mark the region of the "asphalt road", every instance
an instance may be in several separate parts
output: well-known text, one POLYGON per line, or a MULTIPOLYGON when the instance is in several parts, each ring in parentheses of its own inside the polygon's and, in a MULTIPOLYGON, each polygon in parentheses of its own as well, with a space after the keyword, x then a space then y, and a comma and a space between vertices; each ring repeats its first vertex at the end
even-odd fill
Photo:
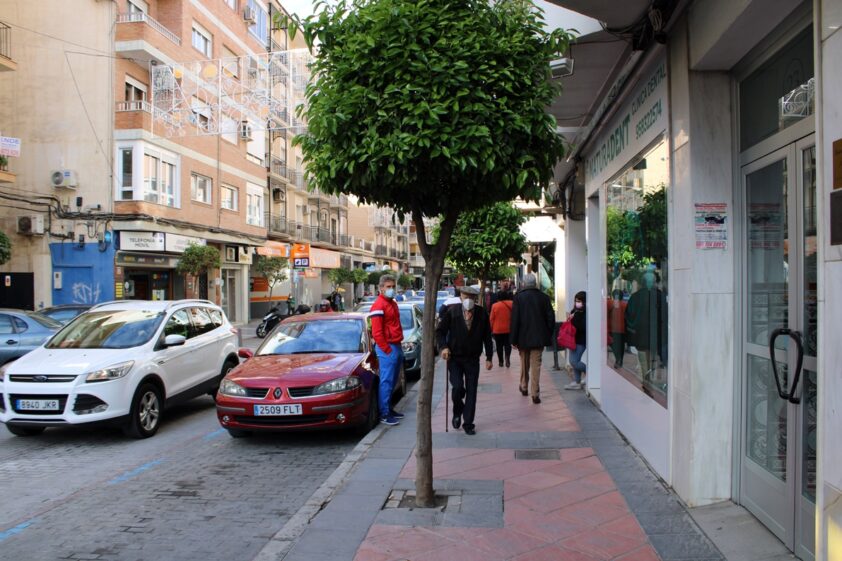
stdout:
POLYGON ((204 396, 167 412, 157 436, 143 440, 128 439, 117 429, 49 429, 38 437, 17 438, 0 426, 0 554, 1 561, 49 560, 177 561, 251 559, 335 469, 360 438, 350 433, 269 434, 234 440, 218 425, 212 400, 204 396))

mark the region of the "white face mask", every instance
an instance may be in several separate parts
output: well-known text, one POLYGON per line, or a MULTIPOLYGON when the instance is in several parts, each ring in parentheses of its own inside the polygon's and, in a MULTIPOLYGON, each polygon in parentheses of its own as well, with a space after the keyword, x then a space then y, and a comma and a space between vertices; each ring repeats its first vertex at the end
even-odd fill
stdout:
POLYGON ((462 306, 464 310, 469 311, 473 309, 475 304, 476 303, 472 300, 474 299, 467 298, 467 299, 462 300, 462 306))
POLYGON ((395 289, 393 288, 389 288, 385 290, 384 295, 385 297, 390 299, 394 298, 395 294, 395 289))
POLYGON ((576 309, 582 309, 584 306, 585 305, 581 302, 575 302, 574 305, 576 309))

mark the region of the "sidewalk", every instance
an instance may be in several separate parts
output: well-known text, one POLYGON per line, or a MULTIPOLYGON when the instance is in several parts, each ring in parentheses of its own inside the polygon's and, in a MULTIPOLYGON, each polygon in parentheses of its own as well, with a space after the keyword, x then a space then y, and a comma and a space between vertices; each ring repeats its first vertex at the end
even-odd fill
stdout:
POLYGON ((536 405, 518 392, 519 360, 513 355, 511 369, 497 367, 481 372, 476 423, 477 434, 469 437, 462 430, 445 432, 444 365, 438 362, 434 390, 434 487, 445 503, 438 509, 414 509, 410 494, 414 492, 415 391, 402 402, 406 417, 398 427, 378 427, 376 439, 330 502, 313 518, 289 550, 271 558, 289 561, 422 561, 449 560, 586 561, 723 560, 722 555, 697 526, 674 495, 663 486, 582 391, 565 391, 566 372, 551 372, 552 353, 545 353, 541 384, 542 404, 536 405))

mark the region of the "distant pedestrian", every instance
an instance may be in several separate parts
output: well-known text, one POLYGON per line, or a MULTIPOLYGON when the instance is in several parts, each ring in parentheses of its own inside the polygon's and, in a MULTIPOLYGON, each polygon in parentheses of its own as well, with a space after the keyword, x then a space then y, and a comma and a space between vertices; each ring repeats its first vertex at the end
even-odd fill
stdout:
POLYGON ((479 359, 484 347, 486 358, 486 369, 490 370, 492 366, 492 336, 488 313, 484 308, 476 305, 476 299, 479 295, 479 291, 471 287, 460 287, 461 306, 453 306, 446 309, 436 330, 437 344, 441 357, 447 362, 449 379, 452 386, 451 397, 453 404, 452 426, 458 430, 464 421, 464 432, 469 435, 475 434, 475 418, 477 390, 480 370, 479 359))
POLYGON ((512 347, 509 338, 511 323, 512 297, 508 292, 500 291, 497 295, 496 301, 491 308, 490 320, 498 358, 498 364, 502 367, 505 359, 505 366, 510 368, 510 359, 512 347))
POLYGON ((540 373, 543 349, 552 343, 552 336, 555 322, 553 309, 549 297, 538 289, 535 274, 525 274, 522 289, 514 296, 512 309, 510 333, 511 344, 518 349, 521 362, 521 372, 519 389, 525 397, 528 391, 534 404, 540 404, 540 373))
POLYGON ((582 357, 586 349, 586 311, 585 307, 586 295, 585 291, 579 291, 574 298, 574 307, 571 311, 568 316, 576 330, 575 341, 576 339, 576 348, 571 351, 569 361, 574 373, 574 380, 565 385, 565 389, 571 390, 582 389, 584 383, 582 379, 586 372, 586 364, 581 361, 582 357))
POLYGON ((372 334, 376 345, 375 350, 380 365, 379 400, 380 422, 390 426, 398 424, 403 415, 393 410, 391 406, 391 398, 394 386, 399 376, 404 359, 401 344, 403 337, 399 308, 395 300, 395 277, 391 275, 382 275, 379 280, 380 293, 371 308, 370 313, 372 325, 372 334))

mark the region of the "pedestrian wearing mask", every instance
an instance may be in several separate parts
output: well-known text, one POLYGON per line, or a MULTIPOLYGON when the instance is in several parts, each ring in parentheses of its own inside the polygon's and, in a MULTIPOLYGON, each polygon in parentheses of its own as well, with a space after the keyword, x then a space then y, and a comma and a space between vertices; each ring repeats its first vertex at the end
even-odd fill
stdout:
POLYGON ((372 306, 370 312, 372 327, 372 334, 376 345, 375 350, 379 363, 380 370, 379 397, 380 422, 390 426, 397 425, 403 414, 394 411, 391 406, 391 398, 394 386, 399 376, 404 359, 401 344, 403 336, 398 305, 394 300, 396 281, 393 275, 382 275, 379 280, 380 294, 372 306))
POLYGON ((452 388, 451 397, 453 405, 452 426, 457 429, 463 426, 466 434, 471 435, 475 434, 475 416, 477 391, 480 368, 479 360, 484 347, 486 358, 486 369, 490 370, 492 366, 492 335, 488 312, 483 308, 475 304, 480 291, 471 287, 460 287, 461 305, 448 308, 443 312, 437 331, 437 346, 443 359, 447 361, 449 378, 452 388))
POLYGON ((574 380, 566 385, 565 389, 572 390, 581 389, 585 386, 582 378, 586 371, 586 365, 581 360, 586 349, 586 311, 585 307, 586 295, 585 291, 579 291, 574 298, 574 309, 567 315, 576 329, 575 341, 576 339, 576 348, 571 351, 569 361, 573 370, 574 376, 574 380))
POLYGON ((554 314, 549 296, 538 289, 536 276, 531 273, 524 276, 522 289, 514 296, 512 310, 510 332, 511 343, 519 352, 521 364, 521 372, 519 388, 523 396, 530 395, 534 404, 540 404, 540 373, 543 349, 552 344, 552 337, 555 321, 554 314))
POLYGON ((497 295, 497 300, 491 307, 490 321, 497 351, 498 361, 500 367, 504 366, 504 356, 505 358, 505 366, 510 368, 511 345, 509 338, 509 333, 511 321, 512 297, 508 292, 500 291, 497 295))

